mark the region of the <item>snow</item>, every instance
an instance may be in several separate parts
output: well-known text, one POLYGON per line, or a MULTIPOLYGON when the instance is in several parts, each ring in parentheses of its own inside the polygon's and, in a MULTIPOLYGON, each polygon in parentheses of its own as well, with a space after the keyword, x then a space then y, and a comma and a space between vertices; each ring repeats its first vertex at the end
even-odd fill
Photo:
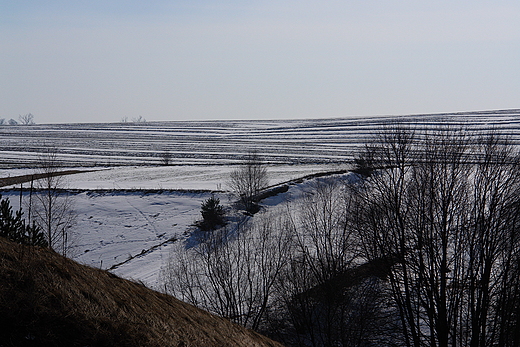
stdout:
MULTIPOLYGON (((215 194, 224 206, 230 206, 235 199, 226 189, 226 180, 234 166, 195 166, 141 167, 110 168, 67 176, 67 187, 71 189, 77 219, 72 231, 70 256, 80 263, 99 268, 108 269, 114 273, 123 277, 140 281, 152 288, 161 289, 160 269, 165 265, 174 244, 178 242, 185 242, 194 228, 193 223, 201 218, 200 207, 204 200, 215 194)), ((307 175, 328 170, 339 170, 338 166, 309 165, 268 167, 272 185, 307 175)), ((299 196, 304 186, 292 185, 288 192, 264 200, 264 206, 271 208, 294 196, 299 196)), ((19 208, 19 190, 7 190, 2 191, 3 197, 8 197, 15 210, 19 208)), ((1 170, 0 174, 13 176, 31 173, 31 170, 1 170)), ((27 190, 24 190, 24 201, 27 201, 27 190)))
MULTIPOLYGON (((181 166, 128 166, 105 168, 80 168, 86 172, 67 176, 67 188, 78 190, 190 190, 198 190, 219 191, 226 190, 230 173, 238 167, 234 165, 183 165, 181 166)), ((269 176, 271 185, 277 184, 311 174, 326 171, 334 171, 347 168, 348 164, 342 165, 337 164, 309 165, 272 165, 268 167, 269 176)), ((5 169, 0 171, 0 177, 11 177, 35 173, 34 169, 5 169)), ((5 190, 19 187, 19 185, 4 187, 5 190)), ((79 168, 70 168, 76 170, 79 168)))
MULTIPOLYGON (((209 197, 211 193, 192 193, 168 192, 149 194, 142 192, 136 192, 128 193, 115 191, 110 193, 102 194, 82 193, 76 196, 76 211, 78 215, 78 222, 75 228, 78 232, 77 245, 73 250, 77 254, 74 259, 88 265, 109 269, 133 257, 130 261, 114 268, 113 272, 124 277, 139 280, 153 287, 158 285, 158 271, 169 253, 169 247, 177 240, 181 239, 186 231, 200 216, 200 204, 209 197), (143 251, 151 250, 147 253, 140 255, 143 251)), ((227 200, 226 195, 220 196, 223 200, 227 200)))

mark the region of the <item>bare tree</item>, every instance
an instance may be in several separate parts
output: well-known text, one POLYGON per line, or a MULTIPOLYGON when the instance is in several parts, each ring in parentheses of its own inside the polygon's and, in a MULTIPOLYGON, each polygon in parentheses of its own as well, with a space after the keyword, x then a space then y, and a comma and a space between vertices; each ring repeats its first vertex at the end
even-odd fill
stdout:
POLYGON ((45 176, 34 183, 37 191, 34 195, 34 199, 33 206, 29 206, 37 226, 39 226, 45 234, 47 242, 50 248, 66 256, 72 242, 71 233, 71 229, 75 222, 76 216, 73 207, 73 199, 65 189, 65 177, 59 173, 60 165, 57 155, 57 150, 51 148, 41 155, 39 162, 40 166, 38 171, 45 176))
POLYGON ((296 233, 301 252, 309 258, 308 262, 314 277, 319 282, 324 282, 347 269, 356 256, 356 245, 353 231, 348 222, 348 213, 350 201, 344 184, 333 178, 317 180, 305 194, 297 210, 297 217, 300 230, 296 233))
POLYGON ((289 230, 282 225, 283 220, 270 216, 252 224, 246 223, 241 225, 235 233, 226 228, 218 229, 196 247, 188 250, 176 249, 172 255, 165 273, 165 289, 177 297, 252 329, 259 329, 266 321, 273 298, 274 285, 285 264, 285 258, 289 251, 291 234, 289 230))
POLYGON ((140 115, 140 116, 137 117, 133 117, 132 120, 133 123, 145 123, 146 121, 146 119, 140 115))
POLYGON ((299 203, 289 203, 287 211, 293 224, 295 244, 292 248, 293 252, 287 255, 286 264, 277 284, 277 297, 282 314, 278 323, 284 327, 275 330, 286 331, 285 342, 305 346, 326 346, 341 345, 356 346, 377 345, 393 334, 385 334, 391 330, 388 326, 390 321, 383 312, 388 312, 381 291, 385 290, 380 273, 383 260, 362 265, 359 258, 359 240, 353 226, 357 213, 357 204, 356 197, 346 183, 335 177, 315 180, 310 186, 299 203))
POLYGON ((10 125, 18 125, 18 122, 17 121, 13 119, 9 119, 7 123, 10 125))
POLYGON ((35 124, 34 121, 34 115, 33 115, 30 113, 27 114, 21 115, 20 114, 19 119, 20 123, 24 125, 31 125, 35 124))
POLYGON ((235 170, 231 172, 229 185, 231 189, 239 198, 246 211, 253 213, 258 211, 257 199, 261 190, 268 186, 269 182, 267 168, 261 157, 255 152, 251 152, 245 157, 242 165, 235 170))
POLYGON ((172 155, 170 151, 166 149, 162 151, 161 156, 161 163, 165 166, 171 165, 170 164, 172 159, 172 155))
POLYGON ((510 295, 512 288, 503 282, 513 277, 514 269, 510 265, 520 258, 511 253, 511 244, 518 248, 518 226, 520 177, 517 154, 507 139, 495 133, 480 136, 462 129, 440 128, 417 138, 413 129, 399 127, 382 134, 377 141, 379 147, 374 154, 380 162, 388 164, 367 179, 359 194, 363 197, 363 217, 358 224, 358 231, 363 239, 365 255, 370 260, 381 256, 395 258, 395 263, 388 275, 393 301, 399 313, 405 346, 486 346, 498 344, 511 324, 517 328, 519 323, 510 317, 515 315, 504 306, 499 309, 502 298, 506 302, 517 294, 510 295))
MULTIPOLYGON (((467 289, 470 294, 467 300, 469 308, 469 324, 472 328, 469 342, 471 346, 487 346, 495 344, 501 339, 504 345, 513 345, 509 339, 508 327, 518 332, 520 322, 508 321, 512 313, 511 308, 518 307, 518 301, 512 303, 512 307, 499 306, 500 301, 512 292, 519 292, 518 281, 512 280, 519 275, 514 264, 520 262, 518 235, 520 183, 520 164, 517 152, 508 138, 492 133, 479 139, 479 147, 477 153, 479 164, 475 167, 472 182, 470 220, 468 231, 468 243, 465 267, 467 271, 466 279, 467 289)), ((518 333, 515 341, 518 345, 518 333)))

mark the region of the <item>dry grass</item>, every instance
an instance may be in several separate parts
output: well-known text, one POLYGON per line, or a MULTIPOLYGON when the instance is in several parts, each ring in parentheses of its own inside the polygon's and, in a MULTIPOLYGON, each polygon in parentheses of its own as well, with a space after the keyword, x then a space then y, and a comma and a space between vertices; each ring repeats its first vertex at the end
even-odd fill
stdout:
POLYGON ((108 272, 78 264, 47 249, 19 245, 0 238, 0 346, 281 346, 267 338, 166 295, 151 290, 142 285, 120 278, 108 272))

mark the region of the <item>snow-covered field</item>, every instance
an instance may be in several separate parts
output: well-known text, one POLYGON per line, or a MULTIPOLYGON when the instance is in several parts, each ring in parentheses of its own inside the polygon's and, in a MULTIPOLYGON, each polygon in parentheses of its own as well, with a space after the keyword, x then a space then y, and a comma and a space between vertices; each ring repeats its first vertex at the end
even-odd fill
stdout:
MULTIPOLYGON (((78 222, 76 226, 75 246, 72 250, 74 258, 78 261, 92 266, 110 269, 115 273, 127 278, 131 278, 142 281, 153 287, 158 286, 158 277, 160 268, 167 259, 170 247, 173 243, 184 239, 193 222, 199 219, 201 202, 209 197, 211 193, 185 193, 165 192, 161 194, 148 194, 141 192, 128 193, 115 191, 110 193, 102 194, 82 193, 76 196, 76 210, 78 214, 78 222)), ((226 195, 218 195, 223 201, 227 201, 226 195)))
POLYGON ((442 123, 481 129, 495 127, 512 134, 515 139, 520 139, 520 110, 495 111, 401 116, 355 117, 331 119, 252 121, 204 121, 84 124, 66 124, 19 126, 0 126, 0 168, 32 167, 38 160, 43 147, 59 147, 58 157, 64 166, 83 167, 133 165, 156 165, 162 163, 167 153, 171 165, 223 165, 236 164, 244 154, 250 151, 259 151, 271 164, 318 164, 341 163, 351 159, 357 148, 364 144, 383 127, 396 122, 415 125, 420 130, 442 123))
MULTIPOLYGON (((436 125, 438 121, 481 129, 498 128, 511 135, 515 141, 520 140, 520 110, 476 113, 393 117, 352 118, 323 120, 277 121, 170 122, 135 124, 76 124, 21 126, 0 126, 0 178, 31 174, 43 147, 55 147, 60 160, 67 166, 93 171, 67 176, 67 186, 72 191, 77 218, 74 230, 72 257, 82 263, 110 270, 124 277, 142 281, 152 287, 159 288, 159 271, 166 261, 173 244, 184 241, 193 229, 192 224, 200 218, 200 204, 215 193, 226 206, 232 202, 232 197, 226 192, 229 174, 245 153, 254 150, 264 156, 269 164, 270 183, 274 185, 318 172, 348 169, 353 153, 383 126, 397 120, 415 124, 419 130, 436 125), (170 153, 171 166, 160 166, 162 153, 170 153)), ((282 196, 264 201, 266 207, 271 208, 281 203, 283 199, 298 195, 298 189, 304 189, 305 184, 293 187, 282 196)), ((0 194, 9 198, 14 206, 18 206, 19 191, 5 186, 0 194)))
MULTIPOLYGON (((230 172, 238 167, 234 165, 200 165, 194 166, 185 165, 181 166, 126 166, 102 168, 84 168, 86 172, 67 176, 67 189, 84 190, 196 190, 219 191, 227 189, 230 172)), ((270 183, 273 185, 318 172, 340 170, 350 167, 349 162, 334 164, 280 165, 268 165, 270 183)), ((34 169, 0 169, 0 178, 34 174, 38 171, 34 169)), ((3 187, 7 189, 20 187, 18 185, 3 187)))

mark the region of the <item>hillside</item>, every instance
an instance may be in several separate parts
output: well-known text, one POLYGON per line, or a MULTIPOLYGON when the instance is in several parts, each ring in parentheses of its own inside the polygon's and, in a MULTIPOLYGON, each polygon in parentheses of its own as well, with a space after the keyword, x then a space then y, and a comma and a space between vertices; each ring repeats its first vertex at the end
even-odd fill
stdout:
POLYGON ((46 249, 21 246, 0 238, 0 346, 281 346, 267 338, 166 295, 151 290, 140 284, 125 280, 105 271, 81 265, 46 249))

